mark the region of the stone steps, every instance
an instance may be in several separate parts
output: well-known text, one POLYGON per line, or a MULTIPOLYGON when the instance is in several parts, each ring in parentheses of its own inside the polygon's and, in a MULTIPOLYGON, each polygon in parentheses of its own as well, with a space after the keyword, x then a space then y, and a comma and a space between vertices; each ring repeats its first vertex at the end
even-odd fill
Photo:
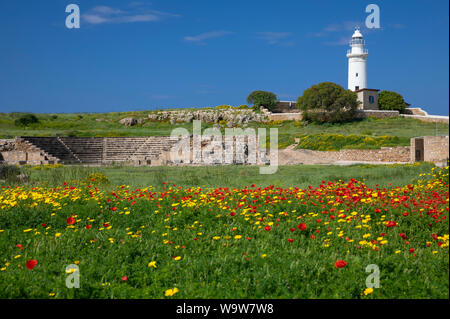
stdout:
POLYGON ((118 162, 131 162, 148 163, 159 158, 162 154, 170 149, 177 141, 171 141, 170 137, 164 136, 162 137, 115 137, 111 138, 91 137, 22 137, 20 138, 27 147, 28 151, 38 151, 47 154, 50 161, 58 161, 64 163, 69 163, 96 164, 118 162))
POLYGON ((27 151, 34 152, 40 152, 50 161, 60 162, 74 163, 78 162, 76 158, 55 138, 51 137, 48 138, 44 137, 22 137, 18 139, 19 142, 29 146, 27 151))

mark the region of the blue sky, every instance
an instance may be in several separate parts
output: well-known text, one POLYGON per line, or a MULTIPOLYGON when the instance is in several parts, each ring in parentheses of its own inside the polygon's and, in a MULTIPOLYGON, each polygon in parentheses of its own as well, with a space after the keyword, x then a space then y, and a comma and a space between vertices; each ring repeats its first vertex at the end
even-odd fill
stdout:
POLYGON ((355 25, 361 25, 369 51, 368 66, 368 88, 397 91, 413 106, 423 107, 431 114, 449 115, 449 5, 447 0, 421 1, 334 1, 196 0, 120 0, 58 0, 32 1, 17 0, 0 2, 0 112, 22 111, 43 112, 102 112, 153 109, 157 108, 214 106, 224 104, 243 105, 249 92, 257 89, 273 91, 282 100, 295 100, 306 88, 323 81, 331 81, 347 87, 347 64, 346 51, 355 25), (371 3, 377 4, 381 11, 381 29, 364 29, 365 7, 371 3), (66 6, 71 3, 79 4, 81 12, 81 29, 69 29, 65 28, 66 6))

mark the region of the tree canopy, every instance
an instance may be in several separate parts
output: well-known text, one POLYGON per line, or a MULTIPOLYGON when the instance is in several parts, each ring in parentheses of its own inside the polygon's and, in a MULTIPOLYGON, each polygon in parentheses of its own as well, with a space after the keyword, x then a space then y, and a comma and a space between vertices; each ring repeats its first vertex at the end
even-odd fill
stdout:
POLYGON ((303 96, 299 97, 296 104, 299 109, 303 111, 303 119, 321 123, 331 123, 348 121, 353 119, 358 105, 357 97, 356 93, 345 89, 341 86, 335 83, 329 82, 322 82, 309 88, 303 92, 303 96))
POLYGON ((379 101, 378 99, 379 106, 381 110, 396 110, 400 112, 400 113, 404 112, 404 111, 406 107, 406 103, 403 98, 399 93, 391 91, 381 91, 379 94, 379 101))
POLYGON ((254 109, 259 109, 261 105, 271 111, 274 110, 278 103, 279 102, 276 95, 275 94, 271 92, 258 90, 259 91, 254 91, 249 94, 247 98, 247 103, 252 104, 254 109))

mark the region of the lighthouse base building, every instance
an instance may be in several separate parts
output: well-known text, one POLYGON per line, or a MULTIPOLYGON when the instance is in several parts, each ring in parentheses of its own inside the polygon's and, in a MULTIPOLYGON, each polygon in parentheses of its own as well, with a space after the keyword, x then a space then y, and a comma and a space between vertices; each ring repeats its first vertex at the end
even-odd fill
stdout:
POLYGON ((379 109, 378 100, 378 94, 379 90, 377 89, 371 89, 363 88, 365 89, 361 89, 354 91, 357 95, 357 99, 360 103, 358 107, 358 109, 363 110, 377 110, 379 109))

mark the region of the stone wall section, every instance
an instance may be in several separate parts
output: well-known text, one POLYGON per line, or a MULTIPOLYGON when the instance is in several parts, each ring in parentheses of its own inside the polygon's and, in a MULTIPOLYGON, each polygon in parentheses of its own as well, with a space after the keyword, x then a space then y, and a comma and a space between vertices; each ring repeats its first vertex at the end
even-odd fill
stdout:
POLYGON ((336 161, 345 161, 368 162, 403 162, 405 163, 410 162, 410 147, 407 146, 403 147, 383 147, 380 149, 369 150, 349 149, 344 149, 337 151, 312 151, 317 157, 321 157, 329 159, 336 161))
POLYGON ((449 157, 449 136, 424 136, 424 161, 433 162, 437 163, 440 162, 445 162, 449 157))

